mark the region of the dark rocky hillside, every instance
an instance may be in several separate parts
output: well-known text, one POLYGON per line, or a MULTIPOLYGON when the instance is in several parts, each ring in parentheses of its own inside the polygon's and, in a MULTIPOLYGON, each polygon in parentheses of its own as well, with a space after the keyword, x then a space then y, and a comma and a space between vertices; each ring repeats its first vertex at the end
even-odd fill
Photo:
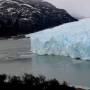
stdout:
POLYGON ((47 2, 43 2, 42 0, 1 0, 0 3, 0 37, 5 37, 14 36, 16 35, 27 34, 42 30, 48 28, 56 26, 61 24, 71 22, 76 21, 78 20, 69 15, 66 11, 62 9, 58 9, 54 6, 47 2))

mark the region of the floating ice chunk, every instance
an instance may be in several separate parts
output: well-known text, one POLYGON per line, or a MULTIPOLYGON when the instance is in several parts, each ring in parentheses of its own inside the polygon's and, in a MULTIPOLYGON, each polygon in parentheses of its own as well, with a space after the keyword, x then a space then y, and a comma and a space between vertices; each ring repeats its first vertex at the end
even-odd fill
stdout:
POLYGON ((65 24, 58 26, 57 27, 48 29, 34 33, 29 35, 31 38, 31 48, 32 52, 40 55, 45 55, 45 54, 49 55, 53 54, 54 55, 62 55, 69 56, 73 58, 77 58, 86 59, 84 60, 89 59, 90 61, 90 18, 86 18, 88 19, 83 19, 79 21, 65 24))

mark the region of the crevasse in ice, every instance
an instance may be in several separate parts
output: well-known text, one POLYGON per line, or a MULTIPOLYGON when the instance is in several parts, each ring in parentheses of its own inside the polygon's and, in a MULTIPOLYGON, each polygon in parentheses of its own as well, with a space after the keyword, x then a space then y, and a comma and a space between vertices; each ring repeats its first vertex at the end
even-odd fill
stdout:
POLYGON ((90 60, 90 18, 86 18, 88 19, 84 19, 74 22, 65 24, 58 26, 57 27, 48 29, 34 33, 29 35, 31 38, 31 48, 32 52, 37 54, 40 55, 46 55, 44 54, 51 55, 60 55, 69 56, 73 58, 80 58, 84 60, 90 60))

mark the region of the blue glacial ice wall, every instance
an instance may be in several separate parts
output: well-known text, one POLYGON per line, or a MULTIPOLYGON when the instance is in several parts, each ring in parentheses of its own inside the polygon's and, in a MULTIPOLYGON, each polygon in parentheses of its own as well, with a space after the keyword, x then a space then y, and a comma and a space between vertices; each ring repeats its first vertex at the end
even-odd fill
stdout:
POLYGON ((90 18, 86 18, 88 19, 83 19, 79 21, 74 22, 61 25, 54 28, 47 29, 43 31, 37 32, 29 35, 31 38, 31 48, 32 52, 37 54, 40 55, 46 55, 44 54, 51 55, 60 55, 69 56, 73 58, 80 58, 84 60, 90 60, 90 18))

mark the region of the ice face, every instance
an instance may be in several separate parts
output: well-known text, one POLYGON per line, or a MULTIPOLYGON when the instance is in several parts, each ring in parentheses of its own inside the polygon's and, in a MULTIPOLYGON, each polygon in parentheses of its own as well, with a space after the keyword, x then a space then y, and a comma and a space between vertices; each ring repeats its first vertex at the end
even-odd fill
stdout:
POLYGON ((79 21, 65 24, 58 26, 54 28, 47 29, 43 31, 37 32, 29 35, 31 38, 31 48, 32 52, 40 55, 46 55, 44 54, 51 55, 62 55, 69 56, 73 58, 80 58, 84 60, 90 60, 90 18, 86 18, 88 19, 83 19, 79 21))

